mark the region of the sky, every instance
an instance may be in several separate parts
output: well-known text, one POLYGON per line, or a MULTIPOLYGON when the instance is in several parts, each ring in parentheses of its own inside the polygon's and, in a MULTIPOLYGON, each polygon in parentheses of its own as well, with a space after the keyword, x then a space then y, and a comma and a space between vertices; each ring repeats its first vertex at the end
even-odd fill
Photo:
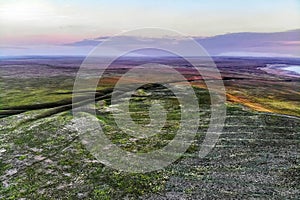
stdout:
POLYGON ((277 32, 296 29, 300 29, 300 0, 81 0, 0 0, 0 46, 35 45, 56 45, 79 41, 83 39, 114 35, 128 30, 145 27, 160 27, 174 30, 188 36, 211 36, 236 32, 277 32))

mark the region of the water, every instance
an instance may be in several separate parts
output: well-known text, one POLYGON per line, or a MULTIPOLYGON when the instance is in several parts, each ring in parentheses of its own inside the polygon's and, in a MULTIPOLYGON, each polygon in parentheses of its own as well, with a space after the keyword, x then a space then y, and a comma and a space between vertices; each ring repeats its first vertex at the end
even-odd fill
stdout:
POLYGON ((291 65, 287 67, 282 68, 285 70, 292 71, 297 73, 300 74, 300 66, 292 65, 291 65))

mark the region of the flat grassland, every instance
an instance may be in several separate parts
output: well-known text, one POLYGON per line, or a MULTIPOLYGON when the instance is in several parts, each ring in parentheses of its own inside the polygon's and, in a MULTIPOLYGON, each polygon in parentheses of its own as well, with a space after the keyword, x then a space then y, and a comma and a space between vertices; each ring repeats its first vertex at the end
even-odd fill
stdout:
MULTIPOLYGON (((1 89, 0 112, 0 199, 183 199, 247 198, 278 199, 297 199, 300 195, 299 189, 300 175, 300 100, 300 77, 266 72, 263 68, 268 64, 284 63, 292 65, 299 65, 300 61, 296 59, 262 58, 213 58, 221 73, 226 90, 227 102, 227 114, 223 131, 214 149, 205 158, 199 159, 198 153, 208 127, 210 118, 210 97, 205 83, 184 60, 173 58, 158 58, 151 61, 172 66, 189 80, 198 98, 200 110, 200 124, 194 142, 179 160, 162 170, 148 173, 125 173, 110 168, 99 162, 85 147, 73 126, 72 105, 72 93, 75 77, 83 58, 69 57, 58 57, 56 58, 30 58, 4 59, 0 61, 0 84, 1 89)), ((115 84, 121 76, 133 66, 149 62, 148 60, 130 58, 117 61, 106 72, 99 82, 95 95, 96 101, 96 115, 106 136, 115 144, 127 151, 138 153, 151 151, 162 148, 174 138, 180 122, 180 105, 169 90, 158 84, 150 84, 137 90, 130 100, 130 115, 136 123, 146 126, 150 121, 148 112, 152 103, 160 99, 167 113, 167 121, 159 134, 143 139, 137 139, 123 133, 116 124, 112 115, 110 97, 115 84)), ((90 102, 84 98, 89 91, 82 91, 80 103, 90 102)))

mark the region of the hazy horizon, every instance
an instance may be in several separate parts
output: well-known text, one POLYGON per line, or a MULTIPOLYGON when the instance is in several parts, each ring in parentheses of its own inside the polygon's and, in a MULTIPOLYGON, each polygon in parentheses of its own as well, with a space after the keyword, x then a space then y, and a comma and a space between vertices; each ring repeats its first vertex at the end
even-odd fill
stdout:
MULTIPOLYGON (((210 56, 219 56, 264 57, 295 57, 300 58, 300 29, 282 32, 266 33, 249 32, 231 33, 207 37, 157 37, 148 36, 146 41, 143 41, 144 44, 149 44, 149 46, 154 44, 159 45, 165 43, 169 43, 176 42, 178 48, 184 48, 185 38, 192 38, 197 42, 208 52, 210 56)), ((97 37, 93 39, 84 39, 69 43, 56 44, 20 45, 0 45, 1 53, 1 57, 26 56, 87 56, 94 47, 102 43, 111 37, 107 36, 105 37, 97 37)), ((141 44, 140 41, 146 37, 126 35, 113 36, 120 41, 130 42, 130 45, 134 45, 138 48, 141 44)), ((166 55, 153 51, 147 53, 141 52, 138 54, 131 54, 131 56, 157 56, 162 57, 166 55)), ((113 54, 120 50, 119 44, 115 44, 113 48, 107 49, 106 55, 109 56, 111 52, 113 54)))

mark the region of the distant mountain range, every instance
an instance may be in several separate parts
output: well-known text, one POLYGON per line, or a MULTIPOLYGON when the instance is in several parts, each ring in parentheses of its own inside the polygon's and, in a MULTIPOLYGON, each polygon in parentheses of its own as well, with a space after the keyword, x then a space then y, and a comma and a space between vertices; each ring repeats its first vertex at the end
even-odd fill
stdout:
MULTIPOLYGON (((300 29, 282 32, 264 33, 249 32, 235 33, 229 33, 222 35, 218 35, 210 37, 193 37, 193 39, 203 46, 211 56, 244 56, 267 57, 300 57, 300 29)), ((93 48, 109 38, 110 37, 99 37, 94 39, 86 39, 72 43, 59 45, 51 45, 7 47, 0 47, 2 55, 79 55, 86 56, 93 48)), ((124 40, 133 45, 138 45, 141 39, 151 44, 158 44, 164 42, 174 42, 174 39, 179 45, 185 38, 170 38, 166 37, 160 38, 141 38, 133 36, 119 36, 117 40, 124 40)), ((155 51, 149 51, 145 52, 140 52, 133 55, 138 56, 150 55, 159 56, 169 55, 164 53, 155 51)), ((108 51, 120 50, 117 44, 108 51)))
POLYGON ((211 54, 218 55, 238 55, 249 54, 274 55, 281 55, 300 56, 300 29, 290 31, 270 33, 251 33, 247 32, 241 33, 233 33, 200 39, 195 38, 199 43, 207 49, 211 54))
MULTIPOLYGON (((210 55, 231 56, 268 56, 266 57, 275 56, 300 57, 300 29, 295 30, 287 31, 284 32, 264 33, 249 32, 235 33, 228 33, 223 35, 219 35, 210 37, 195 37, 193 38, 207 50, 210 55)), ((79 47, 88 46, 95 46, 101 43, 110 37, 100 37, 93 39, 87 39, 69 44, 66 44, 66 46, 75 46, 79 47)), ((123 39, 130 40, 134 43, 140 39, 132 36, 121 36, 123 39)), ((153 42, 162 42, 167 39, 163 38, 155 39, 151 38, 153 42)))

